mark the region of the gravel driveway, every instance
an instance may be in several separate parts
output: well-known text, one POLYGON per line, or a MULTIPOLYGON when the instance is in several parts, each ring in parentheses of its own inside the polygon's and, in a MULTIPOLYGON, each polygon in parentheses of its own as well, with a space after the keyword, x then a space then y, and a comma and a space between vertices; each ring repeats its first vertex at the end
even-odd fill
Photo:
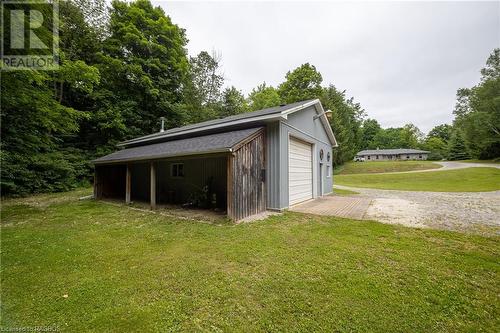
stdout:
POLYGON ((384 173, 387 174, 410 173, 432 172, 448 170, 462 169, 466 168, 475 167, 489 167, 496 168, 500 169, 500 164, 486 163, 473 163, 465 162, 445 161, 443 162, 433 161, 433 163, 438 164, 442 166, 441 168, 432 169, 416 170, 411 171, 389 172, 384 173))
POLYGON ((368 198, 372 200, 363 218, 393 224, 400 224, 413 227, 427 227, 454 230, 464 230, 500 234, 500 191, 488 192, 437 192, 382 190, 376 189, 358 188, 336 185, 335 188, 348 189, 360 193, 359 196, 368 198))
POLYGON ((500 169, 500 164, 488 163, 477 163, 461 162, 448 161, 444 162, 433 162, 442 165, 443 167, 438 169, 422 170, 423 171, 439 171, 456 169, 460 169, 472 167, 489 167, 496 168, 500 169))

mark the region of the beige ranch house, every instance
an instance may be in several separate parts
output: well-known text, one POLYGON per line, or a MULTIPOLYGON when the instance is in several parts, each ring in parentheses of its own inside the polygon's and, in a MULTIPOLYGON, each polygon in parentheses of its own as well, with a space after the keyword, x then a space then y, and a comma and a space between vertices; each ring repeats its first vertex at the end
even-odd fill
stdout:
POLYGON ((402 160, 427 160, 429 151, 420 150, 414 149, 378 149, 374 150, 363 150, 356 154, 355 160, 363 159, 366 161, 379 161, 402 160))

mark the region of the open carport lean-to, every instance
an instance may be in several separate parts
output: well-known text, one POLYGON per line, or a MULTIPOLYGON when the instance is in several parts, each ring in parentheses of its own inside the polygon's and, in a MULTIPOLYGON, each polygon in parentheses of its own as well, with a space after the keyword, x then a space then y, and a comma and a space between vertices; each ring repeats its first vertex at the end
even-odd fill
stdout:
POLYGON ((265 133, 263 128, 252 128, 181 139, 127 148, 94 160, 95 168, 94 195, 96 199, 117 199, 127 202, 138 201, 149 202, 152 209, 158 204, 166 203, 181 204, 193 201, 197 197, 204 197, 215 206, 226 211, 229 218, 236 220, 264 211, 266 207, 265 186, 265 133))

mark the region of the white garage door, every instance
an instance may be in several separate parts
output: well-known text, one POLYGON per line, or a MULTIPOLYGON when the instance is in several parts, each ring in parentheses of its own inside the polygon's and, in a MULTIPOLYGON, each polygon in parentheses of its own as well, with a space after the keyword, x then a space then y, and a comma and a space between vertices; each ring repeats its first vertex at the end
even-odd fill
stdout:
POLYGON ((290 137, 289 154, 289 206, 312 198, 312 175, 312 145, 294 138, 290 137))

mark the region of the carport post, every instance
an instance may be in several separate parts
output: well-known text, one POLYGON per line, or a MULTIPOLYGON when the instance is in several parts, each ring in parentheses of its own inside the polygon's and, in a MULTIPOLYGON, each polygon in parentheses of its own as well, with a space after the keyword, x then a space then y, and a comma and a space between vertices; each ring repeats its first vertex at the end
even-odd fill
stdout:
POLYGON ((152 210, 156 208, 156 170, 155 165, 153 161, 151 161, 150 164, 150 207, 152 210))
POLYGON ((131 200, 131 169, 129 164, 127 164, 126 167, 126 187, 125 192, 126 190, 125 197, 126 204, 130 204, 131 200))
POLYGON ((100 184, 99 183, 99 178, 98 169, 95 165, 94 167, 94 185, 93 189, 94 199, 101 199, 101 193, 99 188, 100 184))

